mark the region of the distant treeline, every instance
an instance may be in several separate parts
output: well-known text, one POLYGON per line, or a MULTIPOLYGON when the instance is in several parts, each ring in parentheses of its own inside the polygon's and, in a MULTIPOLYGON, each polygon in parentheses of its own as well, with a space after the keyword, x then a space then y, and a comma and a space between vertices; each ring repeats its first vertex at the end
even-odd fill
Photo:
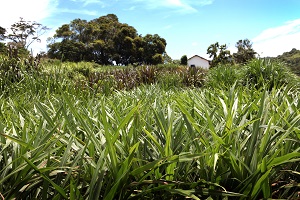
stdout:
POLYGON ((126 65, 135 63, 139 64, 143 63, 148 64, 156 64, 163 63, 163 55, 166 54, 165 49, 167 44, 165 39, 156 34, 152 35, 148 34, 144 36, 138 34, 137 30, 133 27, 125 23, 120 23, 117 16, 113 14, 108 14, 108 15, 99 17, 99 18, 88 21, 80 19, 75 19, 68 24, 64 24, 56 30, 56 34, 49 40, 50 44, 49 45, 48 56, 51 58, 56 58, 65 61, 93 61, 99 64, 107 65, 116 64, 126 65))
POLYGON ((299 76, 300 76, 300 50, 293 48, 290 52, 286 52, 281 55, 277 56, 276 59, 282 62, 285 62, 291 70, 293 72, 299 76))

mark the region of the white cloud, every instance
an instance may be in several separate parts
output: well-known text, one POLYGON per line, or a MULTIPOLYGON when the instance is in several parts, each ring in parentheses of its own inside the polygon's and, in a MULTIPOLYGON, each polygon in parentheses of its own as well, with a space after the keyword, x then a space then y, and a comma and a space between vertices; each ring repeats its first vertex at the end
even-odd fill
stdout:
POLYGON ((259 54, 263 57, 271 56, 274 57, 283 53, 289 51, 293 48, 300 49, 300 19, 295 19, 297 20, 290 21, 285 23, 284 25, 277 27, 270 28, 265 30, 257 36, 256 37, 252 39, 253 45, 253 49, 259 54))
MULTIPOLYGON (((0 26, 6 28, 8 32, 11 26, 11 25, 20 20, 20 17, 27 21, 35 21, 43 24, 44 25, 42 21, 47 18, 54 14, 58 5, 58 0, 28 0, 24 1, 18 0, 8 0, 10 1, 5 1, 1 3, 0 22, 0 26)), ((46 47, 46 38, 51 36, 48 31, 45 35, 41 36, 41 43, 35 42, 28 48, 34 49, 34 53, 38 53, 40 51, 45 51, 46 47)))
POLYGON ((10 28, 11 25, 19 20, 21 16, 24 20, 30 21, 29 20, 40 22, 45 18, 50 16, 55 10, 55 9, 58 4, 58 0, 28 0, 24 1, 16 0, 8 0, 10 1, 5 1, 1 3, 1 7, 0 18, 1 19, 0 26, 1 26, 5 28, 10 28))

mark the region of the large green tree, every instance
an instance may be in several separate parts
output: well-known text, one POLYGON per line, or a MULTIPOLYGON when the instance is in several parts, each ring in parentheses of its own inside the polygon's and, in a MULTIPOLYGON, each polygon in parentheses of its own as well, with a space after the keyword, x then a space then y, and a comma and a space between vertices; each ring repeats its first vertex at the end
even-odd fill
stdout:
POLYGON ((235 45, 238 50, 237 53, 234 53, 233 56, 236 63, 240 63, 242 64, 248 62, 250 60, 254 59, 256 54, 257 54, 252 47, 252 43, 249 39, 245 39, 243 40, 239 40, 235 45))
POLYGON ((143 36, 144 44, 144 58, 145 56, 144 62, 147 64, 156 64, 163 63, 163 56, 161 56, 165 53, 165 49, 167 44, 165 39, 160 37, 158 34, 150 35, 152 34, 147 34, 144 38, 143 36))
POLYGON ((163 55, 165 54, 166 42, 165 40, 156 34, 152 35, 148 34, 144 37, 138 34, 135 28, 125 23, 120 23, 116 15, 112 14, 108 14, 108 15, 97 18, 90 21, 80 20, 82 19, 76 19, 70 22, 70 24, 65 24, 58 28, 53 38, 52 42, 48 45, 49 49, 48 53, 49 57, 72 61, 84 60, 89 61, 94 61, 100 64, 106 65, 116 63, 116 64, 125 65, 136 63, 156 64, 163 63, 163 55), (74 49, 78 49, 79 45, 81 50, 82 51, 74 51, 74 49), (68 53, 67 51, 72 51, 72 53, 68 53))
POLYGON ((113 58, 117 64, 124 64, 126 65, 135 61, 135 57, 134 56, 136 49, 134 41, 135 38, 138 37, 137 32, 135 28, 126 24, 122 24, 120 28, 117 31, 114 44, 115 46, 115 54, 113 58))

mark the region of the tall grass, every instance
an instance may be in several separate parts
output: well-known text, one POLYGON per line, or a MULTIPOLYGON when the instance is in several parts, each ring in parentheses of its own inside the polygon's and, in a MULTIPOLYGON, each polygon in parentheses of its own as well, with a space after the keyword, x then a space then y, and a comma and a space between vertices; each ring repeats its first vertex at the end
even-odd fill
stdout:
POLYGON ((285 64, 267 59, 255 59, 243 65, 221 65, 215 68, 213 68, 209 71, 206 83, 206 86, 213 89, 218 88, 218 89, 227 90, 231 88, 235 84, 238 86, 246 87, 250 88, 255 87, 257 90, 262 89, 270 90, 275 87, 279 88, 285 85, 297 85, 299 88, 299 78, 289 70, 285 64))
POLYGON ((225 199, 298 198, 299 185, 300 135, 299 87, 284 85, 270 88, 243 87, 236 82, 226 89, 216 89, 202 88, 167 90, 159 85, 143 85, 128 91, 114 91, 113 95, 93 94, 81 89, 59 75, 64 73, 59 65, 49 77, 46 70, 38 76, 24 73, 24 79, 10 87, 9 95, 3 95, 0 100, 0 194, 6 199, 154 199, 180 199, 184 198, 201 199, 225 199))

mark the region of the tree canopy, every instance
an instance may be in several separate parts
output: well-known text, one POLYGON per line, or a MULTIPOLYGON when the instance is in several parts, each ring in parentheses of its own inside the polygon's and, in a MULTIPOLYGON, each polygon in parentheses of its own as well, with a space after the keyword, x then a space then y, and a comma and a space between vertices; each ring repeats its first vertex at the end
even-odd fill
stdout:
POLYGON ((187 65, 187 63, 188 59, 186 55, 183 55, 180 60, 180 64, 183 65, 187 65))
POLYGON ((221 45, 217 42, 213 44, 210 45, 207 49, 207 53, 212 60, 211 63, 211 67, 215 67, 219 64, 235 63, 239 64, 243 64, 253 59, 257 53, 253 50, 251 41, 247 39, 243 39, 245 40, 240 40, 236 43, 235 47, 238 49, 237 53, 233 53, 233 55, 232 56, 229 50, 227 50, 227 44, 221 45))
POLYGON ((40 36, 44 34, 49 28, 48 28, 37 22, 33 21, 27 21, 22 18, 20 18, 20 20, 11 25, 10 29, 8 31, 4 28, 0 26, 0 41, 4 39, 7 43, 7 45, 4 43, 0 43, 0 51, 1 53, 5 53, 14 54, 14 56, 27 56, 29 53, 29 48, 32 43, 41 41, 40 36))
POLYGON ((249 39, 245 39, 243 40, 239 40, 235 45, 238 50, 237 53, 234 53, 233 56, 235 60, 236 63, 242 63, 240 64, 246 63, 246 62, 255 58, 255 56, 257 53, 253 50, 251 41, 249 39))
POLYGON ((233 62, 232 55, 231 55, 229 50, 227 50, 227 44, 221 45, 217 42, 215 43, 210 45, 207 50, 207 54, 209 54, 209 58, 212 58, 211 65, 211 67, 214 67, 218 65, 218 64, 222 64, 231 63, 233 62))
POLYGON ((56 58, 61 59, 64 61, 93 61, 97 63, 106 65, 115 63, 119 65, 126 65, 135 63, 156 64, 163 63, 164 60, 165 50, 167 44, 165 39, 156 34, 153 35, 149 34, 145 35, 144 37, 138 34, 136 29, 128 24, 119 22, 118 17, 112 13, 89 21, 80 19, 76 19, 67 24, 65 24, 58 28, 49 45, 48 56, 51 58, 56 58))
POLYGON ((4 40, 6 31, 6 29, 0 26, 0 41, 3 40, 4 40))
POLYGON ((26 21, 22 18, 19 18, 21 19, 17 22, 11 25, 11 29, 10 27, 11 33, 7 34, 7 39, 9 39, 13 45, 18 46, 25 49, 28 49, 31 44, 36 41, 40 42, 40 36, 44 34, 48 29, 47 27, 37 22, 33 21, 26 21))

